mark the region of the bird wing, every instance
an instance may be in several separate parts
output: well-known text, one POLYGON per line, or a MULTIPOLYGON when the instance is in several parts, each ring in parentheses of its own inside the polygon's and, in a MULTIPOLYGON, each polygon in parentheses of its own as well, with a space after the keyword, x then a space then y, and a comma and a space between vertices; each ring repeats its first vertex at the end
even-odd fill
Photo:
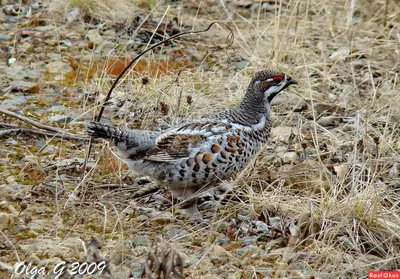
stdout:
POLYGON ((150 161, 173 163, 182 158, 187 158, 203 149, 207 149, 208 145, 211 148, 213 141, 211 140, 220 137, 222 138, 223 134, 228 134, 232 132, 232 125, 221 121, 200 121, 194 123, 186 124, 174 129, 170 130, 156 138, 156 146, 146 152, 146 156, 142 159, 150 161))

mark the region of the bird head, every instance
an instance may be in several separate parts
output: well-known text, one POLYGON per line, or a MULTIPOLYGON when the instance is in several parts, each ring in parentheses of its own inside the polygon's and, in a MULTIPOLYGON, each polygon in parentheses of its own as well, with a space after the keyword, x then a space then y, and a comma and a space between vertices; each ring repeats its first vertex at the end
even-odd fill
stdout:
POLYGON ((281 91, 289 86, 293 84, 297 84, 297 81, 289 76, 281 72, 269 70, 262 70, 264 71, 257 72, 251 82, 249 87, 252 87, 253 91, 259 93, 263 94, 263 99, 269 103, 270 103, 275 96, 281 91))

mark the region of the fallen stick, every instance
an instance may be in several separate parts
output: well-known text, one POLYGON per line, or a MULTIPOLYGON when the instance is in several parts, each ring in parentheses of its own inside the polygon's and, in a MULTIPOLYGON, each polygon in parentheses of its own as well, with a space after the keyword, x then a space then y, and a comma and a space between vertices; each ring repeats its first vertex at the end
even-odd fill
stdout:
POLYGON ((50 132, 48 132, 32 129, 27 128, 23 128, 18 126, 2 123, 0 125, 7 126, 12 129, 18 129, 22 132, 26 132, 45 135, 51 136, 60 137, 67 139, 87 140, 90 138, 80 136, 66 132, 61 129, 54 127, 45 125, 35 121, 31 119, 20 115, 5 109, 1 108, 0 109, 0 113, 10 116, 36 127, 50 132))

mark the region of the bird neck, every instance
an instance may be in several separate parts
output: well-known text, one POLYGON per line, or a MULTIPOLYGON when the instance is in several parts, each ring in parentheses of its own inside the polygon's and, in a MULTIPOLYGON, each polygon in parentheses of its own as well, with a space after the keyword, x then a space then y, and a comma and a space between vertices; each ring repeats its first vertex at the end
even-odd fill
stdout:
POLYGON ((269 102, 265 103, 263 94, 258 94, 260 95, 255 94, 248 89, 247 88, 245 96, 240 104, 236 108, 228 110, 219 114, 218 116, 229 120, 230 121, 243 125, 252 125, 260 123, 264 116, 267 121, 269 121, 269 102))
POLYGON ((252 122, 256 119, 259 120, 263 116, 269 118, 270 110, 270 105, 263 92, 254 92, 254 90, 248 88, 242 101, 238 106, 238 110, 247 118, 252 122))
POLYGON ((254 125, 260 123, 264 117, 269 123, 270 119, 270 108, 268 100, 266 100, 263 93, 257 94, 250 86, 246 91, 245 96, 242 101, 237 107, 223 112, 216 116, 242 125, 254 125))

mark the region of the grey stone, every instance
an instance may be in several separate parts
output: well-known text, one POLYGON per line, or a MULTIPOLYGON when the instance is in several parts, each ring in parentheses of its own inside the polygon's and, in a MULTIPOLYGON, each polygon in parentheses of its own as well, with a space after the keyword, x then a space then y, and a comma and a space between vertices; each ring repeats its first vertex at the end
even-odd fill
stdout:
POLYGON ((228 261, 228 259, 216 256, 212 256, 211 258, 211 262, 215 265, 223 265, 227 263, 228 261))
POLYGON ((116 37, 116 32, 114 30, 108 29, 110 30, 106 30, 104 33, 104 36, 112 37, 116 37))
POLYGON ((247 252, 248 253, 257 255, 261 255, 265 252, 262 249, 254 245, 250 245, 238 250, 237 254, 240 255, 241 255, 247 252))
MULTIPOLYGON (((9 67, 4 71, 9 77, 9 78, 13 80, 14 81, 10 83, 15 86, 19 85, 14 83, 12 83, 18 80, 22 81, 31 80, 37 81, 42 75, 43 74, 39 71, 41 70, 31 69, 27 68, 20 65, 14 65, 10 67, 9 67)), ((29 87, 28 88, 32 87, 32 85, 29 87)))
POLYGON ((142 264, 138 262, 133 262, 131 265, 131 272, 132 278, 140 278, 144 270, 144 268, 142 264))
POLYGON ((50 52, 50 53, 45 54, 50 58, 54 60, 57 60, 62 58, 61 54, 59 53, 54 53, 50 52))
POLYGON ((72 45, 71 41, 67 40, 61 40, 60 43, 61 44, 65 45, 66 47, 71 48, 72 46, 72 45))
POLYGON ((53 112, 64 113, 68 111, 68 108, 62 105, 57 105, 53 106, 47 109, 46 111, 49 112, 53 112))
POLYGON ((11 138, 7 138, 5 142, 10 145, 14 145, 18 143, 15 139, 11 138))
POLYGON ((114 48, 115 48, 115 44, 113 42, 109 41, 101 41, 96 49, 96 53, 100 54, 104 56, 106 56, 110 55, 114 48))
POLYGON ((18 215, 18 211, 14 208, 14 206, 7 201, 6 202, 5 200, 0 202, 0 209, 2 210, 6 210, 10 212, 14 215, 18 215))
POLYGON ((30 4, 31 8, 35 10, 40 8, 40 4, 37 2, 32 2, 34 3, 30 4))
POLYGON ((236 61, 232 63, 233 66, 239 69, 243 69, 247 67, 249 63, 249 62, 245 60, 240 60, 242 61, 236 61))
POLYGON ((283 105, 288 106, 293 110, 298 111, 302 111, 307 109, 308 107, 307 102, 301 97, 296 95, 290 94, 278 94, 273 100, 270 105, 283 105))
POLYGON ((34 30, 42 32, 51 31, 55 30, 54 29, 54 25, 44 25, 42 26, 38 26, 34 28, 34 30))
POLYGON ((57 161, 56 167, 58 168, 71 167, 73 165, 80 165, 84 163, 84 159, 82 158, 72 158, 68 159, 64 159, 58 162, 57 161))
POLYGON ((286 164, 293 164, 299 161, 299 157, 296 152, 284 152, 281 157, 283 163, 286 164))
POLYGON ((231 272, 228 274, 227 275, 226 279, 241 279, 242 277, 242 272, 244 271, 237 271, 233 273, 231 272))
POLYGON ((69 72, 73 70, 71 66, 68 63, 60 61, 55 61, 50 63, 46 65, 46 67, 49 73, 54 74, 64 74, 69 72))
POLYGON ((35 142, 35 146, 37 149, 41 149, 46 143, 46 141, 42 139, 37 140, 35 142))
POLYGON ((134 238, 132 242, 134 246, 145 246, 149 245, 150 241, 148 237, 149 236, 138 236, 134 238))
POLYGON ((321 117, 321 118, 317 120, 317 123, 323 127, 336 126, 339 124, 339 120, 338 117, 332 116, 324 116, 326 117, 321 117))
POLYGON ((232 241, 227 237, 220 237, 215 239, 215 243, 219 245, 229 244, 232 241))
POLYGON ((189 233, 186 231, 180 228, 175 226, 168 230, 166 234, 168 238, 168 239, 179 240, 186 240, 188 237, 189 233))
POLYGON ((20 17, 17 16, 11 16, 7 18, 5 22, 5 23, 10 24, 14 24, 18 22, 18 18, 20 17))
POLYGON ((259 221, 256 221, 252 222, 253 224, 256 228, 257 233, 269 233, 271 232, 268 226, 265 222, 259 221))
POLYGON ((21 91, 25 91, 30 89, 35 86, 36 86, 36 83, 22 80, 15 80, 10 83, 14 88, 15 88, 21 91))
POLYGON ((259 238, 259 236, 245 236, 238 239, 238 240, 245 244, 246 245, 248 245, 256 243, 259 238))
POLYGON ((14 271, 14 270, 13 266, 10 265, 1 261, 0 262, 0 269, 1 271, 5 271, 9 273, 13 273, 14 271))
POLYGON ((83 121, 88 120, 92 120, 93 118, 93 116, 87 113, 82 113, 84 114, 74 114, 70 116, 75 120, 79 120, 83 121))
POLYGON ((68 10, 67 17, 68 21, 73 21, 79 18, 81 14, 81 12, 80 8, 76 7, 72 8, 69 12, 68 10))
POLYGON ((0 103, 0 107, 7 110, 12 111, 17 111, 18 109, 18 107, 14 105, 9 104, 3 105, 5 104, 0 103))
POLYGON ((88 31, 87 36, 87 37, 89 41, 94 43, 98 45, 104 40, 100 34, 98 29, 92 29, 88 31))
POLYGON ((0 212, 0 231, 2 231, 8 229, 9 229, 14 225, 15 221, 15 216, 12 215, 4 212, 0 212))
POLYGON ((45 228, 47 224, 47 220, 41 219, 35 219, 30 222, 29 222, 27 226, 31 230, 39 231, 44 229, 45 228))
POLYGON ((329 57, 330 59, 335 60, 342 60, 348 57, 350 53, 350 51, 349 47, 345 46, 344 46, 342 47, 341 47, 337 50, 332 53, 329 57))
MULTIPOLYGON (((209 270, 211 271, 216 269, 216 268, 208 258, 204 258, 199 261, 198 260, 197 266, 198 270, 209 270)), ((203 275, 202 278, 205 278, 203 275)))
POLYGON ((16 226, 16 231, 19 233, 28 231, 29 229, 26 225, 20 224, 16 226))
POLYGON ((0 196, 8 200, 14 200, 16 197, 17 191, 14 189, 8 186, 3 184, 4 185, 0 185, 0 196))
POLYGON ((284 142, 288 142, 288 140, 290 136, 292 133, 296 135, 297 133, 297 131, 291 127, 289 126, 279 126, 277 127, 273 127, 271 130, 271 139, 278 140, 284 142))
POLYGON ((62 123, 69 122, 73 120, 72 117, 65 115, 54 115, 48 118, 49 123, 50 122, 62 124, 62 123))
POLYGON ((40 114, 46 111, 44 110, 46 109, 38 108, 34 108, 33 111, 38 114, 40 114))
POLYGON ((56 149, 57 148, 53 145, 49 145, 45 147, 42 151, 42 153, 53 154, 55 153, 56 149))
POLYGON ((6 34, 0 34, 0 42, 4 42, 9 40, 10 38, 10 36, 6 34))
POLYGON ((9 105, 16 106, 21 105, 26 103, 26 98, 23 96, 15 96, 15 97, 8 99, 3 100, 1 103, 2 106, 11 106, 9 105))
POLYGON ((75 221, 73 220, 67 220, 65 224, 68 226, 72 226, 75 225, 75 221))

